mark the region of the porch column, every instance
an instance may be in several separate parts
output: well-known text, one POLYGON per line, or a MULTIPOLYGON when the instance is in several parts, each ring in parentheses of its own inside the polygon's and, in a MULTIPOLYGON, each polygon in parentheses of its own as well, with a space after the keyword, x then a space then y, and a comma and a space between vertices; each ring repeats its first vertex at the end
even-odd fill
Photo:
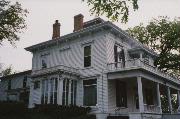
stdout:
POLYGON ((60 75, 59 73, 58 80, 58 88, 57 92, 58 94, 58 100, 57 101, 58 105, 62 105, 62 101, 63 87, 63 79, 60 75))
POLYGON ((140 54, 140 60, 142 60, 143 56, 142 57, 143 53, 141 51, 140 54))
POLYGON ((170 89, 171 88, 167 87, 168 98, 169 110, 171 114, 172 112, 172 108, 171 95, 170 89))
POLYGON ((137 77, 138 88, 138 92, 139 102, 139 106, 140 112, 144 112, 144 107, 143 96, 142 85, 142 81, 140 76, 137 77))
POLYGON ((160 92, 159 83, 157 83, 157 88, 156 86, 157 93, 157 97, 158 105, 160 109, 160 113, 162 113, 161 102, 160 96, 160 92))
POLYGON ((180 90, 177 90, 177 94, 178 102, 178 106, 180 106, 180 90))

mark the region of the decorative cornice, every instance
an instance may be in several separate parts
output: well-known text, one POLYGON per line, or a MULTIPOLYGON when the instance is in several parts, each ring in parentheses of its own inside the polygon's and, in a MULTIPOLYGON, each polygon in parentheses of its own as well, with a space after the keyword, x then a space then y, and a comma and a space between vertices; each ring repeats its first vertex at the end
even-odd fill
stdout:
POLYGON ((138 41, 136 40, 124 31, 117 26, 112 23, 108 21, 107 21, 105 22, 104 22, 84 28, 75 32, 62 36, 59 38, 51 40, 34 45, 29 47, 25 48, 25 50, 32 52, 36 50, 44 49, 51 46, 57 45, 64 42, 68 42, 68 41, 79 37, 83 37, 85 35, 89 34, 91 32, 95 32, 97 31, 98 32, 103 30, 101 29, 106 30, 110 30, 111 33, 116 34, 122 37, 126 39, 124 40, 128 40, 133 43, 130 44, 136 44, 138 47, 143 49, 148 52, 154 56, 158 56, 159 55, 152 50, 147 47, 138 41))

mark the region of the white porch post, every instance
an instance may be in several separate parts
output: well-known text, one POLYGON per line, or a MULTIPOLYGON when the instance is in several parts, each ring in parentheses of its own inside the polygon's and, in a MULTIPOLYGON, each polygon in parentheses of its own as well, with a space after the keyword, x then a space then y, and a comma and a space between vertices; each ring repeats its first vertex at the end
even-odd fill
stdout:
POLYGON ((171 88, 167 87, 168 98, 169 110, 172 114, 172 108, 171 95, 170 89, 171 88))
POLYGON ((58 91, 57 89, 58 96, 58 100, 57 101, 58 105, 62 105, 62 100, 63 86, 63 78, 60 78, 60 74, 59 73, 58 80, 59 78, 58 83, 58 91))
POLYGON ((180 90, 177 90, 178 103, 178 106, 180 106, 180 90))
POLYGON ((160 109, 160 113, 162 113, 161 102, 160 96, 160 92, 159 83, 157 83, 157 88, 156 86, 157 92, 157 97, 158 105, 160 109))
POLYGON ((144 107, 143 96, 142 85, 142 81, 140 76, 137 77, 138 88, 138 92, 139 102, 139 106, 140 112, 144 112, 144 107))

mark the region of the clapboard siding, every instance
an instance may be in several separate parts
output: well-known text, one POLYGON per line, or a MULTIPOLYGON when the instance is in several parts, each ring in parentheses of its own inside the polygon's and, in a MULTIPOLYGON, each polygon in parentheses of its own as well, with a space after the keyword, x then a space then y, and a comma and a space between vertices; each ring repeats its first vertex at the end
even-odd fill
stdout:
POLYGON ((63 43, 53 47, 48 48, 43 51, 36 51, 33 56, 33 64, 32 66, 34 70, 42 69, 41 68, 41 55, 46 52, 48 52, 49 53, 48 58, 48 65, 49 67, 53 67, 59 65, 63 65, 77 68, 82 69, 84 69, 83 72, 83 74, 87 72, 84 70, 88 70, 86 71, 89 72, 89 68, 85 69, 83 65, 84 63, 84 54, 83 49, 84 51, 84 45, 81 45, 85 42, 92 40, 92 42, 88 44, 92 45, 92 66, 94 70, 96 70, 95 72, 102 70, 106 65, 106 44, 105 35, 101 32, 94 35, 93 34, 88 36, 76 39, 73 40, 67 43, 63 43))

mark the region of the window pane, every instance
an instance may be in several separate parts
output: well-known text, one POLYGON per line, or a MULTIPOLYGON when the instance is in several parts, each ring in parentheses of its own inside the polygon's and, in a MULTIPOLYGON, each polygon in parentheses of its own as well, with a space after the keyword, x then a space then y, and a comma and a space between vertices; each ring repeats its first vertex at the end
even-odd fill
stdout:
POLYGON ((84 105, 87 106, 95 106, 97 103, 97 92, 96 79, 92 79, 88 80, 84 80, 83 82, 84 88, 84 105), (93 81, 90 81, 91 80, 93 81))
POLYGON ((91 56, 87 56, 89 57, 84 57, 84 67, 88 67, 91 66, 91 56))
POLYGON ((85 46, 84 49, 84 56, 90 56, 91 54, 91 46, 85 46))
POLYGON ((91 46, 89 45, 90 46, 85 46, 84 49, 84 67, 88 67, 91 66, 91 46))

